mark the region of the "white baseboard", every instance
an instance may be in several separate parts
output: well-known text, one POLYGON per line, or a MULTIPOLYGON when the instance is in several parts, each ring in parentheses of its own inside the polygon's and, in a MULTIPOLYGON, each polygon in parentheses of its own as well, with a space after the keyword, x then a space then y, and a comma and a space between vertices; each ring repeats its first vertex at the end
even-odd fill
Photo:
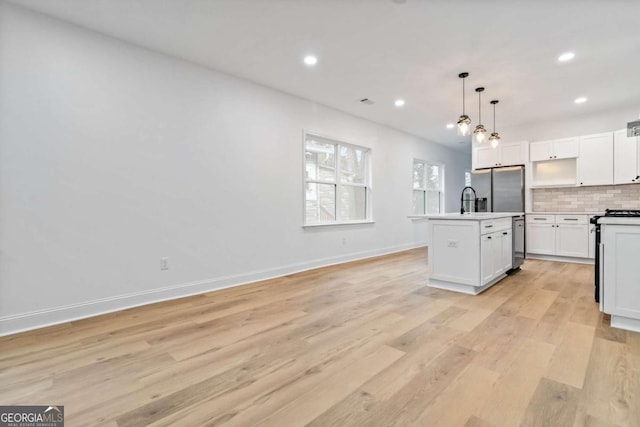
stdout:
POLYGON ((415 243, 359 252, 294 264, 240 274, 208 279, 140 292, 133 293, 68 305, 49 308, 42 310, 0 317, 0 336, 4 336, 109 313, 131 308, 194 295, 279 277, 313 269, 399 252, 426 246, 425 241, 415 243))
POLYGON ((567 257, 563 256, 546 255, 536 254, 531 254, 527 253, 526 256, 527 259, 533 259, 550 261, 559 262, 564 262, 586 264, 594 264, 594 259, 590 258, 567 257))

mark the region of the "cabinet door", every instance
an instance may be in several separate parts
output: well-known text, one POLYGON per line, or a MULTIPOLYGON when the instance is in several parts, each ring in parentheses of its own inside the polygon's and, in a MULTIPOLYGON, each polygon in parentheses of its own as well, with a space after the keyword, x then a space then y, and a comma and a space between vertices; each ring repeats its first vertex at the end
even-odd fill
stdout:
POLYGON ((613 133, 604 133, 600 134, 580 137, 578 164, 578 185, 609 185, 613 184, 613 158, 614 154, 613 137, 613 133))
POLYGON ((493 148, 490 146, 486 146, 482 147, 478 147, 474 148, 474 151, 476 160, 474 168, 487 168, 491 167, 498 166, 500 161, 500 152, 499 148, 493 148))
POLYGON ((640 227, 635 226, 613 225, 604 224, 602 228, 602 241, 604 248, 603 256, 604 260, 602 267, 604 274, 603 293, 602 293, 604 312, 609 314, 626 317, 633 319, 640 319, 640 280, 640 264, 637 259, 637 255, 640 251, 640 227))
POLYGON ((579 153, 579 137, 573 137, 571 138, 558 139, 553 141, 553 159, 573 158, 578 157, 579 153))
POLYGON ((488 235, 481 236, 481 275, 482 279, 480 283, 485 284, 491 281, 495 276, 495 271, 493 266, 494 260, 494 253, 493 246, 494 248, 493 236, 490 234, 488 235))
POLYGON ((529 222, 527 226, 526 244, 528 253, 538 254, 555 255, 555 224, 544 224, 529 222))
POLYGON ((614 184, 620 184, 640 182, 637 178, 638 174, 638 144, 635 137, 628 138, 625 129, 614 132, 614 184))
POLYGON ((556 255, 563 256, 587 258, 589 254, 589 225, 580 225, 560 224, 556 226, 556 255))
POLYGON ((504 144, 499 146, 501 156, 499 160, 499 166, 505 166, 520 165, 525 164, 525 160, 522 151, 522 143, 513 143, 511 144, 504 144))
POLYGON ((513 247, 512 232, 513 231, 509 230, 502 233, 502 243, 501 250, 502 248, 501 257, 501 272, 509 271, 512 267, 513 253, 512 249, 513 247))
POLYGON ((548 160, 553 158, 553 141, 538 141, 530 143, 529 147, 529 151, 530 161, 541 161, 548 160))

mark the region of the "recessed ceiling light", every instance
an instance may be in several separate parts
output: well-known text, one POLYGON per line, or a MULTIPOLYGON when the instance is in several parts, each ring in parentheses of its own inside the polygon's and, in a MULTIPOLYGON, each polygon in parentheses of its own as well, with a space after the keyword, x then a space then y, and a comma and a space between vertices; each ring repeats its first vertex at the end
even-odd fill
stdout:
POLYGON ((574 100, 574 102, 577 104, 581 104, 586 102, 587 100, 587 98, 585 97, 579 97, 574 100))
POLYGON ((571 60, 575 57, 575 54, 572 52, 567 52, 562 54, 558 57, 558 61, 561 62, 567 62, 571 60))
POLYGON ((397 99, 396 101, 395 99, 394 105, 397 107, 401 107, 405 105, 405 101, 402 99, 397 99))
POLYGON ((309 66, 317 65, 316 64, 318 60, 317 57, 316 57, 312 55, 307 55, 309 56, 305 56, 304 61, 305 64, 309 66))
POLYGON ((452 129, 456 126, 452 123, 448 123, 446 126, 447 129, 452 129))

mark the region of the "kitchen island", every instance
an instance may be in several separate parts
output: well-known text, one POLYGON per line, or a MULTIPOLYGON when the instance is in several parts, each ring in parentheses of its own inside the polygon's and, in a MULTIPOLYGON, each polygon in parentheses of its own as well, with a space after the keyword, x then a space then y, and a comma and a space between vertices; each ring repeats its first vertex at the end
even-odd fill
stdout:
MULTIPOLYGON (((429 286, 475 295, 480 293, 504 278, 512 266, 514 244, 513 239, 513 217, 520 217, 524 213, 477 213, 429 215, 424 216, 429 222, 430 241, 428 255, 432 270, 429 286)), ((521 242, 515 242, 519 246, 521 242)))

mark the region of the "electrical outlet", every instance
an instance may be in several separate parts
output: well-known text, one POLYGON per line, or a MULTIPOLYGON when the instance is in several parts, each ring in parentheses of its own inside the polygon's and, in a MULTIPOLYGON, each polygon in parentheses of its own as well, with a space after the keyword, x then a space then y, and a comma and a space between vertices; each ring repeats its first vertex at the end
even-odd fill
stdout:
POLYGON ((161 258, 160 259, 160 270, 169 270, 168 257, 163 257, 161 258))
POLYGON ((347 240, 345 239, 347 238, 342 238, 342 245, 346 245, 347 240))
POLYGON ((458 246, 458 241, 454 240, 448 240, 448 247, 455 248, 459 247, 458 246))

